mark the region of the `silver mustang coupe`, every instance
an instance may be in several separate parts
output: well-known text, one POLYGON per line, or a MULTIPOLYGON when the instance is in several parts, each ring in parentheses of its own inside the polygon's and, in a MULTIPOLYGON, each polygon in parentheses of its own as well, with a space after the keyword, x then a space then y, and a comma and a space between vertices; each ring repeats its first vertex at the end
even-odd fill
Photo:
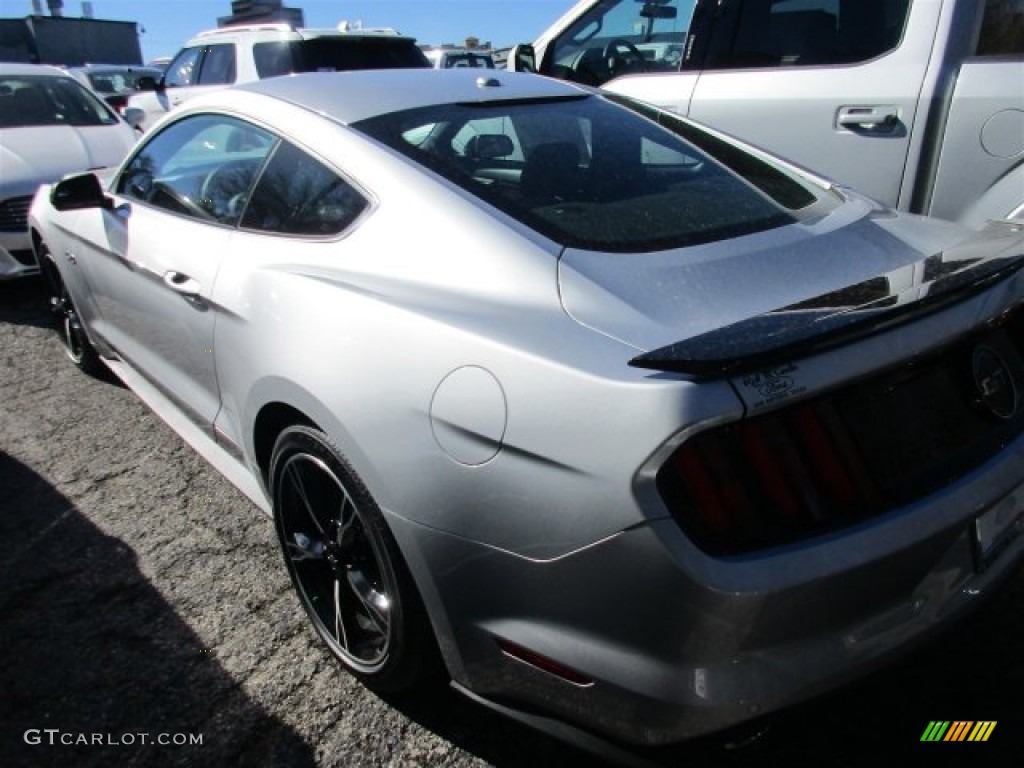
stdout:
POLYGON ((442 663, 454 686, 478 701, 563 736, 630 744, 663 744, 718 730, 808 698, 878 666, 982 600, 1024 557, 1024 239, 1021 222, 994 222, 981 232, 892 212, 853 192, 672 114, 579 86, 517 73, 426 70, 310 74, 269 80, 196 98, 153 128, 109 179, 78 175, 39 191, 31 210, 31 239, 50 282, 69 357, 85 370, 107 365, 209 461, 274 517, 287 568, 314 628, 342 664, 371 687, 390 691, 415 685, 442 663))

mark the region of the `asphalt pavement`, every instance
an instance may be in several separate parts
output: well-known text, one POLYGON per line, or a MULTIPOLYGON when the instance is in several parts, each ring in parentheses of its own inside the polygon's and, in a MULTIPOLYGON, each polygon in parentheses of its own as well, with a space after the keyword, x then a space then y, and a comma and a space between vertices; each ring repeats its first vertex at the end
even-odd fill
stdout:
MULTIPOLYGON (((0 674, 0 766, 453 766, 599 766, 599 760, 484 710, 442 685, 412 697, 383 699, 354 682, 322 649, 291 590, 269 521, 112 377, 97 379, 80 374, 63 355, 38 279, 0 285, 0 641, 5 652, 0 674)), ((976 768, 1015 768, 1024 762, 1024 571, 1019 571, 963 622, 886 669, 803 706, 781 713, 759 728, 638 755, 664 766, 808 766, 834 768, 948 764, 976 768), (933 721, 992 721, 997 723, 985 743, 922 742, 922 736, 933 721)))

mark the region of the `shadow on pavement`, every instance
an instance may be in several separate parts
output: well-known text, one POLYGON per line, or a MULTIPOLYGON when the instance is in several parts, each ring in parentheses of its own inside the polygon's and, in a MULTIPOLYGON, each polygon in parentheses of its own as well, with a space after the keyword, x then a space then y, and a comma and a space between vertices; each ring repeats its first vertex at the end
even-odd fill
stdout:
POLYGON ((5 543, 0 560, 0 630, 5 658, 0 674, 0 750, 4 766, 80 766, 266 765, 313 766, 313 751, 294 731, 253 703, 140 572, 132 549, 96 528, 67 500, 32 470, 0 450, 0 536, 5 543), (157 744, 162 733, 173 741, 199 734, 203 744, 157 744))
POLYGON ((0 281, 0 322, 44 328, 53 327, 52 315, 49 310, 49 297, 42 277, 37 275, 8 281, 0 281))

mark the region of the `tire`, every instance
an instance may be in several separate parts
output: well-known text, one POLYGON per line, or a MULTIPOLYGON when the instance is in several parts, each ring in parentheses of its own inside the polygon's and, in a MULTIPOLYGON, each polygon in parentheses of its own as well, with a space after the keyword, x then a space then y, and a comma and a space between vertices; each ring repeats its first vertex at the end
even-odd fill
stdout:
POLYGON ((56 318, 58 332, 67 357, 82 371, 92 376, 102 375, 106 368, 88 337, 66 286, 45 245, 41 245, 38 254, 41 269, 46 279, 50 292, 50 307, 56 318))
POLYGON ((403 692, 423 683, 436 665, 436 648, 423 605, 381 511, 346 460, 323 433, 306 425, 286 428, 276 440, 270 464, 270 481, 276 530, 289 574, 304 608, 318 634, 342 665, 370 688, 381 692, 403 692))

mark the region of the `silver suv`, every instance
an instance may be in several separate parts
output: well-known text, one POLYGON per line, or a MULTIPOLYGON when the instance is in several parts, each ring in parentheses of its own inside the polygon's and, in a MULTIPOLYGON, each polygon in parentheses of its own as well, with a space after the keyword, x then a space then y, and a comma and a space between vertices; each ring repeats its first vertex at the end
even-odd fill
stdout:
POLYGON ((173 58, 160 80, 144 80, 139 84, 143 90, 128 100, 124 117, 138 130, 147 130, 160 117, 188 99, 213 89, 298 72, 401 68, 428 68, 432 65, 417 46, 414 38, 403 36, 391 29, 349 29, 344 23, 335 29, 315 29, 295 28, 287 24, 273 23, 219 28, 199 33, 173 58))

